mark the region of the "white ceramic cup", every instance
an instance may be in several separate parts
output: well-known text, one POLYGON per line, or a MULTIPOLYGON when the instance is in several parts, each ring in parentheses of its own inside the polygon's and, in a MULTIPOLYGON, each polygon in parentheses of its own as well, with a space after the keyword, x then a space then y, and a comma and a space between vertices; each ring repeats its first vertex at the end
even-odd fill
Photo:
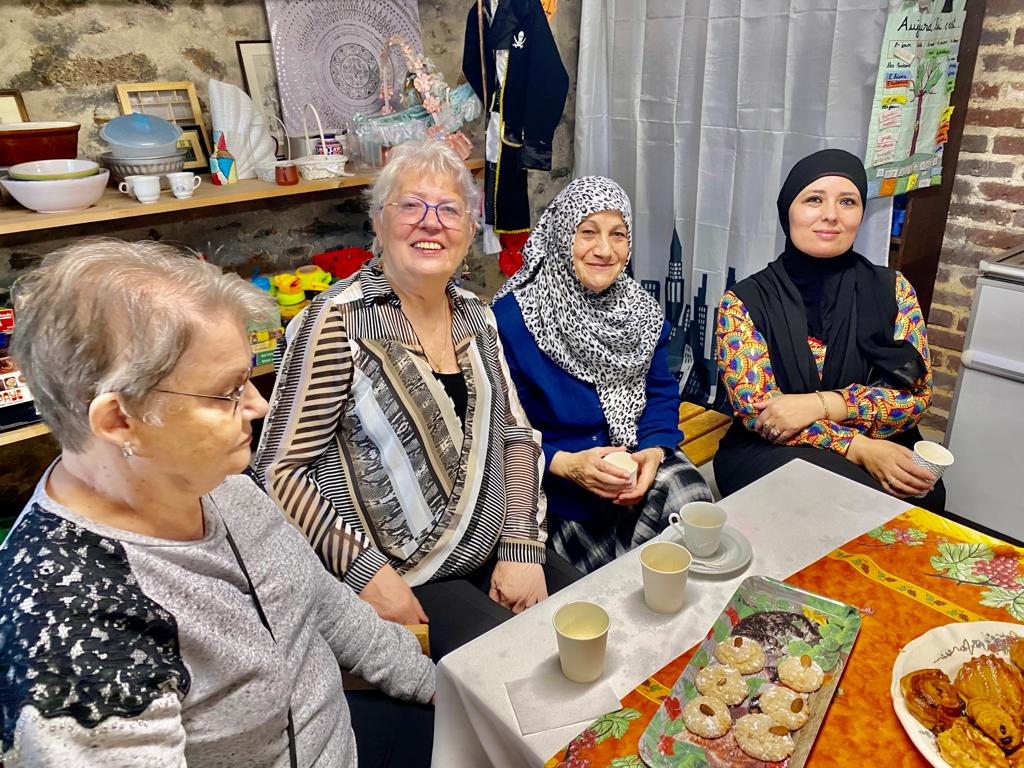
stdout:
POLYGON ((603 671, 607 639, 610 622, 607 612, 595 603, 582 601, 565 604, 557 610, 552 620, 556 635, 561 668, 566 678, 579 683, 589 683, 599 678, 603 671))
POLYGON ((635 485, 637 478, 638 466, 637 462, 633 459, 630 453, 623 451, 619 451, 605 455, 604 460, 619 468, 624 470, 630 473, 630 481, 632 485, 635 485))
POLYGON ((945 471, 954 463, 954 458, 952 453, 942 446, 932 441, 923 440, 915 442, 913 454, 913 458, 916 463, 931 472, 936 480, 940 479, 945 471))
POLYGON ((197 176, 192 172, 178 172, 174 173, 166 174, 172 192, 177 199, 186 199, 192 197, 195 189, 200 185, 202 181, 201 177, 197 176))
POLYGON ((683 606, 688 573, 693 558, 686 548, 671 542, 655 542, 645 546, 641 551, 640 558, 645 601, 650 609, 658 613, 669 614, 678 612, 683 606))
POLYGON ((124 177, 118 186, 118 190, 122 193, 127 195, 130 197, 135 197, 133 186, 133 181, 141 177, 138 175, 129 175, 124 177))
POLYGON ((686 546, 692 554, 701 557, 710 556, 718 549, 722 531, 727 518, 725 511, 717 505, 710 502, 696 501, 684 505, 679 513, 671 513, 668 520, 683 536, 686 546))
POLYGON ((160 196, 160 177, 153 175, 140 175, 133 178, 131 186, 134 196, 142 203, 147 204, 156 202, 160 196))

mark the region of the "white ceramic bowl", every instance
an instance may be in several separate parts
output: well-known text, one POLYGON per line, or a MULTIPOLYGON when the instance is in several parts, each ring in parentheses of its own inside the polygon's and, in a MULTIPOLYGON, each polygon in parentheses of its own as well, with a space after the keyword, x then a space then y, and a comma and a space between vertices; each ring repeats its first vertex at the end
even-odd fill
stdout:
POLYGON ((186 155, 183 150, 170 155, 154 157, 127 159, 129 158, 114 158, 110 152, 101 155, 101 163, 110 169, 116 184, 131 175, 156 175, 161 176, 161 189, 170 189, 165 174, 179 172, 183 170, 186 155))
POLYGON ((12 180, 38 181, 86 177, 98 173, 99 167, 97 162, 81 159, 54 159, 52 160, 41 160, 22 163, 12 166, 8 170, 8 174, 12 180))
POLYGON ((7 179, 0 179, 0 183, 10 194, 13 198, 23 206, 41 213, 65 213, 84 210, 96 203, 103 194, 109 177, 108 170, 103 170, 94 175, 76 179, 63 179, 43 181, 22 181, 7 179))

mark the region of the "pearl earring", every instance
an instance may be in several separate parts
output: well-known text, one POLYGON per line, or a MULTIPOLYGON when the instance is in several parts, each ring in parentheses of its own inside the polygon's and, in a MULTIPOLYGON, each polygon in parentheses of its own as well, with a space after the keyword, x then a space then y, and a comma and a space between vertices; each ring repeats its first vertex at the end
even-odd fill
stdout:
POLYGON ((122 443, 121 450, 122 456, 125 460, 134 455, 133 447, 129 440, 122 443))

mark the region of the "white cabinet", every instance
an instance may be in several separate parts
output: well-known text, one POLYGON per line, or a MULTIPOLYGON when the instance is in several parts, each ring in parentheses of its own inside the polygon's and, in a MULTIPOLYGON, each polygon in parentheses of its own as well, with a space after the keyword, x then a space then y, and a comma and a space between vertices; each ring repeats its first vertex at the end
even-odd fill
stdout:
POLYGON ((955 464, 946 472, 947 509, 953 513, 1024 541, 1024 250, 1009 251, 996 260, 982 262, 946 436, 946 444, 955 457, 955 464))

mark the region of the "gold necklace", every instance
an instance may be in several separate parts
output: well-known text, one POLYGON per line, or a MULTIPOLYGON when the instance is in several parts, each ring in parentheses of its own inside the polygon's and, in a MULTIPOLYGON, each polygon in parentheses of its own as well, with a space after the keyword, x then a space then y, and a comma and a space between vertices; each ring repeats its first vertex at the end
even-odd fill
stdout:
MULTIPOLYGON (((439 363, 436 366, 426 347, 422 342, 413 323, 408 317, 403 310, 401 310, 412 330, 415 341, 431 368, 436 373, 441 373, 447 358, 449 346, 451 345, 451 329, 449 325, 451 307, 446 296, 445 301, 446 306, 444 316, 438 330, 442 337, 443 344, 439 363)), ((439 334, 435 333, 435 337, 439 334)))

